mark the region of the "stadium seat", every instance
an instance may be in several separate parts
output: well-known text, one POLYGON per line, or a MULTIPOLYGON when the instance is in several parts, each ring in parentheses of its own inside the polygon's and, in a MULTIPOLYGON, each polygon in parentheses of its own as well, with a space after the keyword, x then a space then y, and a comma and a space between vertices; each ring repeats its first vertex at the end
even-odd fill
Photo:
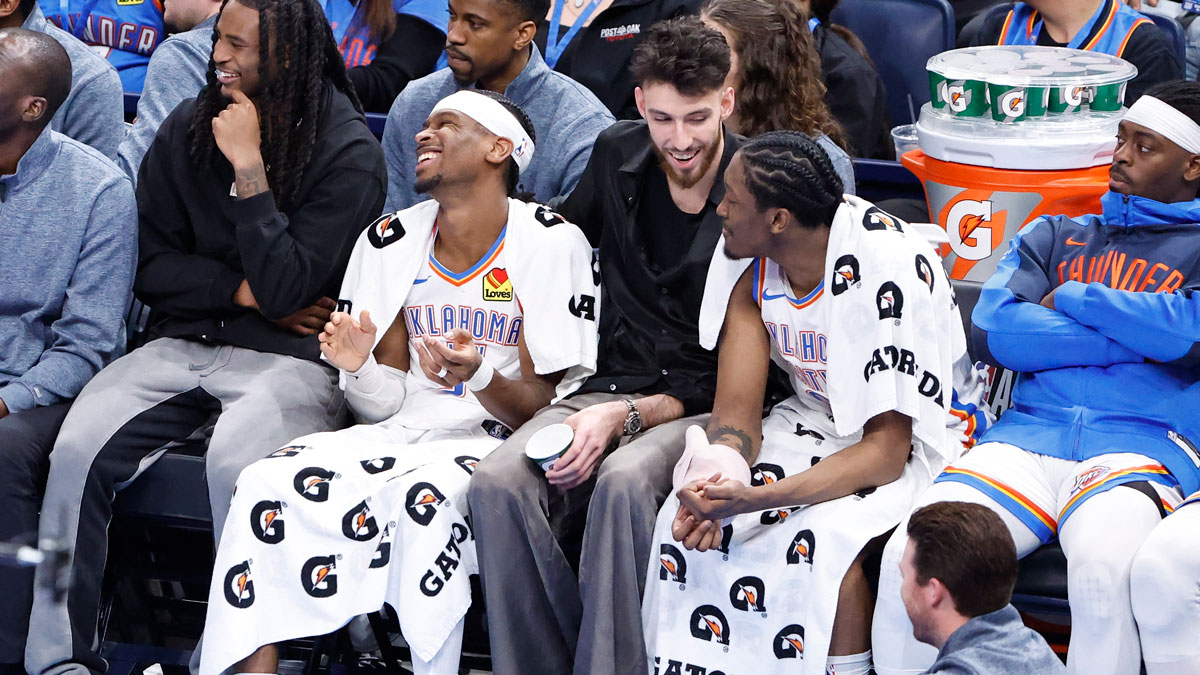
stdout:
POLYGON ((864 43, 886 88, 887 94, 887 112, 892 124, 897 125, 913 121, 909 103, 911 97, 912 111, 919 113, 920 107, 930 100, 925 64, 931 56, 954 48, 955 26, 953 9, 946 0, 842 0, 829 17, 833 22, 844 26, 856 34, 864 43))

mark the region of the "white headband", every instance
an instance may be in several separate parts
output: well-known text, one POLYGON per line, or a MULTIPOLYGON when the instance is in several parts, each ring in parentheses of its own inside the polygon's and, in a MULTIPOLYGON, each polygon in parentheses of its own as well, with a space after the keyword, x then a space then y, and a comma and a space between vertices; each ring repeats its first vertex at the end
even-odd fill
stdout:
POLYGON ((1190 118, 1168 104, 1152 96, 1142 95, 1127 111, 1123 120, 1141 125, 1171 140, 1189 153, 1200 153, 1200 126, 1190 118))
POLYGON ((534 143, 515 116, 496 100, 474 91, 463 89, 440 100, 430 112, 430 116, 442 110, 452 110, 466 115, 497 136, 510 140, 513 144, 512 157, 521 173, 527 169, 531 161, 535 147, 534 143))

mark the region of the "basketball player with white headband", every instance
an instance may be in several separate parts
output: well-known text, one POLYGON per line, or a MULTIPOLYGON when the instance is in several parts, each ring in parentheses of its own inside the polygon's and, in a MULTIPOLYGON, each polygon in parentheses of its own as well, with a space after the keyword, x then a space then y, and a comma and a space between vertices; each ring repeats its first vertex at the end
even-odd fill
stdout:
MULTIPOLYGON (((976 356, 1019 373, 1012 398, 1020 404, 1004 413, 972 451, 946 469, 917 505, 949 500, 981 503, 996 512, 1010 529, 1020 557, 1057 538, 1068 560, 1068 589, 1072 626, 1067 662, 1069 673, 1138 674, 1144 645, 1148 673, 1196 673, 1198 563, 1190 567, 1186 580, 1175 574, 1158 580, 1172 585, 1142 594, 1135 576, 1132 606, 1130 577, 1135 555, 1152 531, 1189 515, 1164 517, 1200 486, 1200 369, 1200 256, 1200 83, 1179 81, 1158 86, 1139 99, 1120 122, 1108 186, 1099 215, 1042 217, 1022 228, 982 292, 972 317, 976 356), (1191 632, 1185 639, 1177 629, 1189 612, 1191 632), (1192 671, 1175 667, 1190 660, 1192 671)), ((937 655, 932 648, 916 643, 901 598, 899 564, 905 543, 903 523, 885 549, 873 633, 876 671, 882 675, 923 672, 937 655)), ((1195 522, 1188 531, 1162 543, 1151 562, 1166 565, 1197 549, 1195 522)))
POLYGON ((573 297, 598 295, 590 245, 580 231, 545 207, 513 198, 518 178, 535 152, 535 132, 521 108, 493 92, 462 90, 439 101, 416 137, 415 188, 433 199, 374 221, 358 240, 347 269, 338 308, 320 336, 324 358, 340 369, 347 401, 361 424, 346 430, 300 437, 242 472, 216 559, 200 671, 208 675, 226 672, 276 673, 278 668, 277 642, 332 632, 357 615, 394 607, 417 673, 457 674, 465 613, 471 601, 469 576, 477 573, 474 537, 466 512, 465 489, 477 463, 539 409, 572 392, 596 367, 597 321, 570 312, 573 297))

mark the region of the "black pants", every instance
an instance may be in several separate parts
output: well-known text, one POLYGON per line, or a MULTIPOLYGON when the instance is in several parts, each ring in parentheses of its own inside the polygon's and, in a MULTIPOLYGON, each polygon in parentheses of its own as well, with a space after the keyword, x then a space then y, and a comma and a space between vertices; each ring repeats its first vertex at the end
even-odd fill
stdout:
MULTIPOLYGON (((33 543, 37 539, 38 517, 49 466, 49 456, 60 427, 71 404, 64 403, 16 413, 0 418, 0 541, 7 542, 33 543)), ((22 662, 32 600, 33 568, 8 569, 0 574, 0 664, 18 664, 22 662)))

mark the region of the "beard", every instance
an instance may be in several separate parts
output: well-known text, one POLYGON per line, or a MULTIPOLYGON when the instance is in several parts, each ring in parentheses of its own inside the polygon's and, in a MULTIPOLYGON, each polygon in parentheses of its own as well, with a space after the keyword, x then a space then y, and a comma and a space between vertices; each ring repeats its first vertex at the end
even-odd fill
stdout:
POLYGON ((701 150, 700 162, 694 168, 683 171, 678 171, 662 149, 652 144, 653 149, 662 170, 670 182, 684 189, 689 189, 697 184, 708 172, 716 160, 718 151, 721 145, 720 141, 723 131, 722 127, 718 126, 715 137, 701 150))
POLYGON ((442 183, 443 178, 442 174, 438 173, 433 176, 423 179, 418 179, 414 184, 414 191, 418 194, 426 194, 435 189, 442 183))

